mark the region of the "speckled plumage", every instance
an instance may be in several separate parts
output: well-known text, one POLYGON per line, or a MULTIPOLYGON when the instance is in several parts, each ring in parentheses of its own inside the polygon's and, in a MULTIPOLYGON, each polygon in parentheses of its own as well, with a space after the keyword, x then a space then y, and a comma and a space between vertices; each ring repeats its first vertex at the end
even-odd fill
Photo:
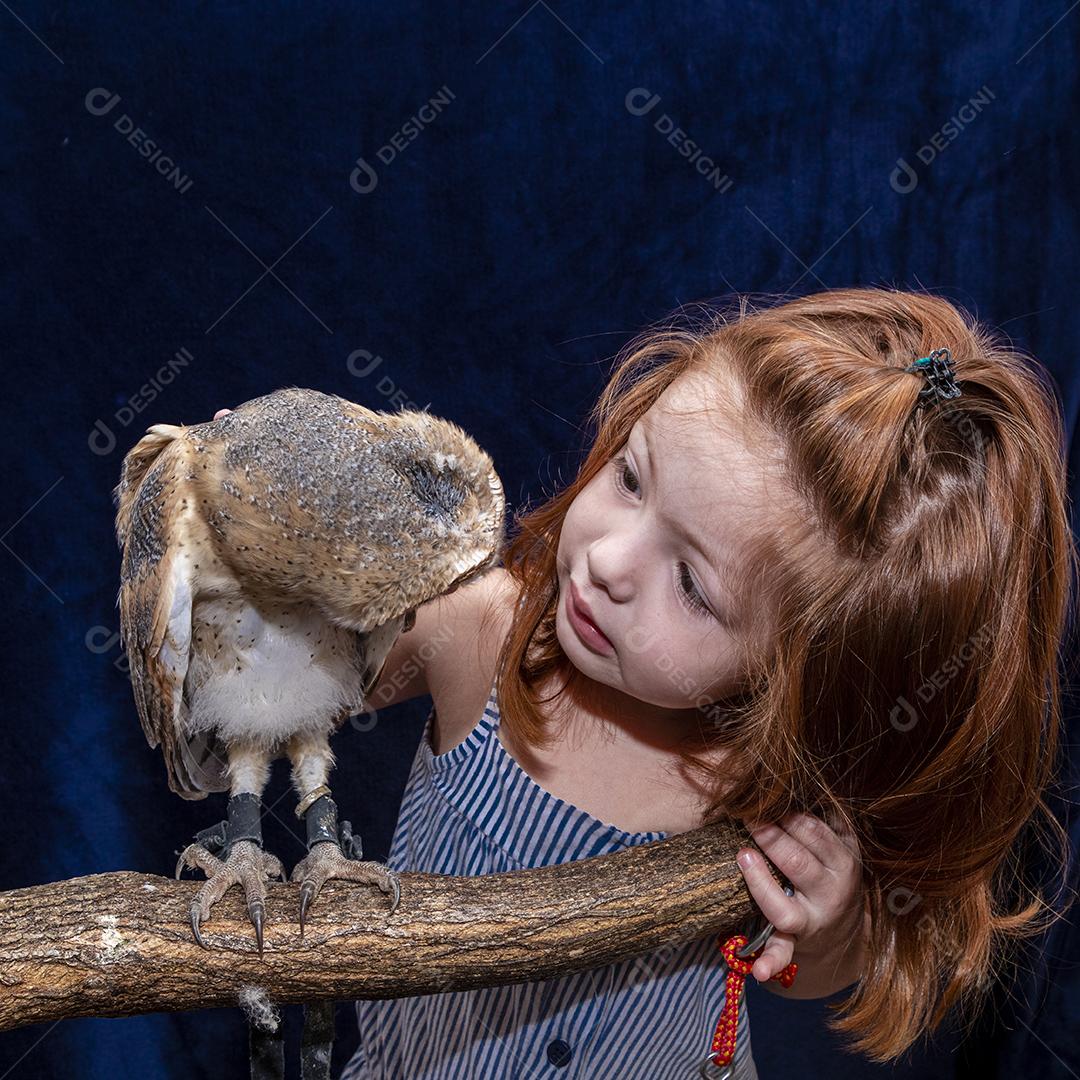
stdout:
MULTIPOLYGON (((136 703, 148 743, 163 749, 171 790, 191 800, 225 789, 261 791, 269 761, 291 746, 294 768, 313 745, 333 764, 326 739, 345 717, 360 710, 409 611, 495 565, 501 552, 505 510, 502 486, 489 456, 458 426, 424 412, 381 413, 318 391, 290 387, 248 402, 217 421, 189 426, 154 425, 124 459, 121 482, 115 490, 117 538, 123 552, 118 603, 136 703), (243 779, 231 749, 236 743, 263 760, 243 779)), ((295 781, 299 794, 318 783, 318 769, 295 781)))

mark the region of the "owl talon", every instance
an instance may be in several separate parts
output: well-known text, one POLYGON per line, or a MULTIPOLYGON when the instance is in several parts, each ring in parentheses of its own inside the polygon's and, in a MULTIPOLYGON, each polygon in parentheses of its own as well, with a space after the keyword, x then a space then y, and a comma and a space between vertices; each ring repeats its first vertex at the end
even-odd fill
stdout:
POLYGON ((248 908, 249 917, 253 924, 255 929, 257 945, 260 957, 261 958, 263 954, 263 938, 264 906, 263 902, 259 900, 249 901, 248 908))
POLYGON ((190 909, 190 917, 192 930, 196 941, 202 948, 207 949, 209 948, 200 933, 200 906, 197 902, 193 902, 190 909))
POLYGON ((300 916, 300 933, 303 938, 307 915, 326 880, 337 879, 377 885, 383 892, 391 895, 390 915, 396 910, 400 900, 401 890, 398 875, 379 863, 372 861, 361 861, 347 858, 337 843, 325 841, 313 845, 307 856, 293 869, 292 881, 301 883, 300 916))
POLYGON ((353 833, 350 821, 342 821, 339 828, 337 806, 326 787, 317 788, 303 801, 307 804, 303 811, 307 829, 308 854, 293 868, 292 881, 301 883, 300 934, 303 939, 307 913, 326 881, 335 878, 377 885, 384 893, 392 893, 390 915, 396 910, 400 897, 400 884, 396 876, 379 862, 361 861, 363 852, 360 836, 353 833))
POLYGON ((300 916, 299 920, 300 928, 300 936, 303 940, 305 925, 305 916, 318 891, 317 886, 312 881, 305 881, 301 888, 300 911, 300 916))
POLYGON ((196 942, 204 948, 209 948, 200 931, 202 926, 210 916, 212 906, 221 899, 232 885, 239 884, 244 891, 248 916, 254 927, 259 955, 263 956, 265 915, 266 880, 284 875, 284 869, 275 855, 265 851, 252 840, 237 840, 225 860, 220 860, 196 844, 189 846, 181 857, 181 865, 197 866, 207 872, 208 878, 196 893, 191 906, 191 926, 196 942))

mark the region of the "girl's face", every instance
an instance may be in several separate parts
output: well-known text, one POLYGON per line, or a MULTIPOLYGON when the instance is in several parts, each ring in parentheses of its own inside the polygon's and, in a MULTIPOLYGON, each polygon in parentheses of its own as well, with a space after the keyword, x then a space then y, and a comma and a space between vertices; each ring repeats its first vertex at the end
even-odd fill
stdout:
MULTIPOLYGON (((753 599, 732 596, 730 566, 737 565, 755 527, 763 526, 771 509, 762 468, 715 402, 719 387, 715 380, 695 372, 674 382, 632 429, 624 446, 575 498, 565 518, 558 547, 559 594, 556 619, 557 636, 567 657, 582 674, 639 700, 667 709, 697 708, 738 689, 741 676, 736 638, 750 632, 753 599), (604 638, 579 633, 571 607, 585 605, 604 638)), ((737 408, 730 390, 723 401, 737 408)))

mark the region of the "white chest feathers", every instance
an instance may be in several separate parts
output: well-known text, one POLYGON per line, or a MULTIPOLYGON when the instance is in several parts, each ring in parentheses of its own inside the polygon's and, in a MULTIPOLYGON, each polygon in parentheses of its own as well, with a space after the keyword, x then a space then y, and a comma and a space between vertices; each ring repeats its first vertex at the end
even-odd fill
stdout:
POLYGON ((312 605, 282 603, 257 607, 248 600, 234 598, 202 598, 194 604, 189 665, 184 685, 183 727, 190 733, 214 730, 226 741, 248 738, 267 750, 297 733, 331 732, 337 718, 362 708, 362 688, 368 662, 365 636, 334 626, 312 605))

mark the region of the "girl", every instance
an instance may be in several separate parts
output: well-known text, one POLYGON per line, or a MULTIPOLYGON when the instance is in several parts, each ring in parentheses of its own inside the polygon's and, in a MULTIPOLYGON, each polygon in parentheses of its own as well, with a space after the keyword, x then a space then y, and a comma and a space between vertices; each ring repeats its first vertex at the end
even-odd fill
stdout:
MULTIPOLYGON (((1067 852, 1067 836, 1042 799, 1055 771, 1060 718, 1057 650, 1070 625, 1078 556, 1069 527, 1061 415, 1043 371, 952 304, 934 296, 883 289, 843 289, 753 310, 746 300, 690 329, 652 328, 627 345, 592 414, 597 436, 574 483, 540 507, 519 515, 499 570, 422 608, 391 654, 372 702, 380 708, 427 693, 434 701, 405 791, 388 863, 392 869, 471 875, 572 861, 658 840, 723 816, 745 821, 761 849, 796 887, 787 897, 749 846, 741 852, 748 889, 776 931, 752 968, 757 981, 786 997, 822 997, 855 984, 829 1026, 854 1036, 852 1047, 883 1063, 935 1028, 953 1004, 976 1005, 1014 943, 1043 929, 1049 905, 1022 880, 1016 852, 1024 829, 1041 813, 1067 852), (789 991, 771 979, 793 959, 800 967, 789 991)), ((724 976, 714 937, 565 979, 356 1004, 361 1044, 342 1077, 489 1077, 682 1078, 696 1076, 724 1000, 724 976)), ((744 999, 732 1075, 755 1077, 744 999)))

